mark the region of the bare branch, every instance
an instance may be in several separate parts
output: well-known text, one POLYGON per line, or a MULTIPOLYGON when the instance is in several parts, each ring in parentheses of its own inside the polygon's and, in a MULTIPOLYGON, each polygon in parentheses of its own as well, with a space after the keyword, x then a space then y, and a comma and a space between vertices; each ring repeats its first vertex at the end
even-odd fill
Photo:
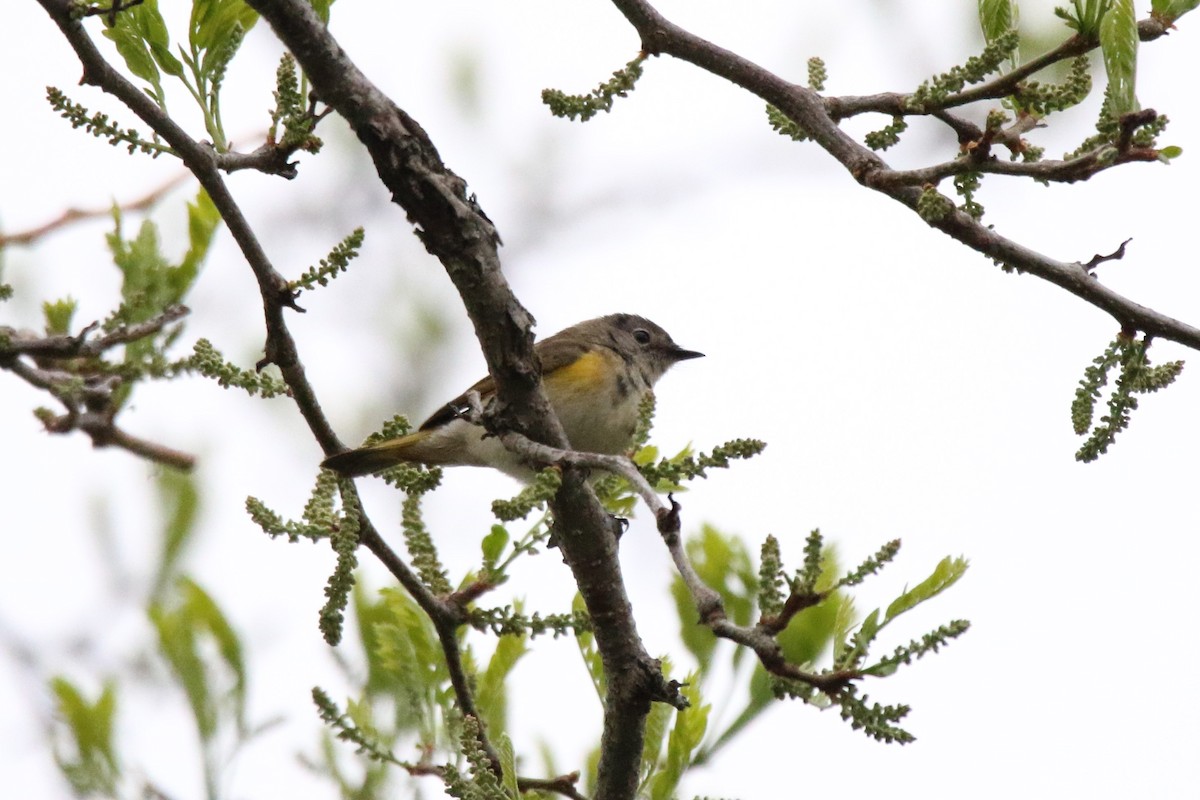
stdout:
MULTIPOLYGON (((114 209, 111 205, 104 208, 87 209, 69 208, 64 211, 56 218, 33 228, 10 234, 0 233, 0 249, 16 245, 26 246, 34 244, 46 236, 74 223, 101 217, 110 217, 114 209)), ((184 172, 138 199, 117 206, 122 212, 143 211, 153 207, 166 195, 191 177, 190 173, 184 172)))
POLYGON ((139 323, 120 326, 104 336, 88 340, 88 334, 98 326, 94 322, 75 335, 53 335, 41 337, 1 327, 0 332, 8 337, 0 350, 0 355, 9 354, 28 355, 35 358, 50 358, 63 359, 81 357, 96 357, 115 346, 138 340, 158 332, 167 325, 185 317, 190 311, 185 305, 172 305, 154 317, 139 323))
MULTIPOLYGON (((574 800, 589 800, 576 787, 580 778, 580 774, 575 772, 553 778, 545 779, 522 777, 516 777, 517 787, 522 792, 538 792, 559 794, 574 800)), ((445 777, 445 771, 443 766, 429 763, 423 760, 414 764, 400 762, 400 766, 405 769, 408 774, 414 776, 428 776, 445 777)))
POLYGON ((151 336, 188 313, 188 308, 178 304, 141 323, 121 326, 102 336, 89 339, 89 335, 100 325, 94 322, 75 335, 42 336, 0 327, 0 369, 8 370, 32 386, 47 391, 65 407, 67 413, 58 416, 43 410, 37 414, 48 432, 60 434, 81 430, 88 434, 95 447, 119 447, 148 460, 186 471, 193 468, 195 460, 190 454, 134 436, 116 426, 115 418, 120 406, 114 402, 114 393, 123 381, 121 377, 108 371, 110 364, 94 360, 111 348, 151 336), (74 363, 76 359, 83 359, 83 367, 74 363))
POLYGON ((1132 241, 1132 237, 1124 240, 1115 251, 1107 255, 1096 254, 1087 262, 1083 266, 1086 270, 1090 271, 1094 269, 1102 263, 1106 261, 1123 259, 1127 245, 1132 241))
POLYGON ((560 794, 573 800, 588 800, 586 796, 579 792, 576 786, 580 778, 578 771, 569 774, 550 779, 517 778, 518 789, 523 792, 535 791, 542 792, 549 792, 560 794))
POLYGON ((247 169, 278 176, 290 180, 298 176, 297 163, 290 160, 295 148, 286 148, 274 143, 267 142, 249 153, 233 152, 213 152, 213 157, 218 168, 223 171, 229 173, 247 169))
POLYGON ((0 356, 0 368, 9 370, 31 385, 49 392, 62 402, 68 413, 61 415, 39 412, 38 416, 48 432, 59 434, 80 430, 88 434, 94 447, 118 447, 148 460, 185 471, 190 471, 196 462, 193 455, 132 435, 115 426, 115 409, 110 407, 114 388, 120 382, 116 376, 100 376, 85 380, 76 374, 29 365, 14 355, 0 356))
MULTIPOLYGON (((783 112, 834 158, 860 183, 884 194, 915 211, 923 189, 894 179, 896 174, 883 159, 840 129, 822 97, 804 86, 787 82, 751 61, 692 34, 669 21, 646 0, 612 0, 641 36, 643 49, 650 53, 673 55, 748 90, 783 112)), ((1058 286, 1111 315, 1123 329, 1138 330, 1155 337, 1168 339, 1200 350, 1200 329, 1132 301, 1091 278, 1081 264, 1060 261, 1028 248, 995 232, 964 212, 955 211, 929 224, 992 260, 1032 274, 1058 286)), ((1138 26, 1144 37, 1154 38, 1166 31, 1162 24, 1152 21, 1138 26)), ((1136 148, 1129 148, 1129 159, 1133 161, 1136 148)))
POLYGON ((106 413, 82 412, 43 419, 47 431, 54 433, 67 433, 76 429, 87 433, 95 448, 117 447, 147 460, 183 471, 189 471, 195 467, 195 457, 190 454, 132 435, 117 427, 112 416, 106 413))

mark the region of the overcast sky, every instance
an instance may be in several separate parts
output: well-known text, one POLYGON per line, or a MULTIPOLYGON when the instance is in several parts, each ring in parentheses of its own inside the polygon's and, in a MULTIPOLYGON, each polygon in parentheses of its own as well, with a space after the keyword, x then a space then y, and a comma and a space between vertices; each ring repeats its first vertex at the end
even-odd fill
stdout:
MULTIPOLYGON (((752 551, 771 532, 795 565, 808 530, 819 527, 850 563, 898 536, 902 556, 858 596, 865 612, 923 578, 945 554, 972 561, 966 579, 880 643, 881 653, 950 619, 969 618, 973 630, 941 653, 864 688, 876 702, 912 704, 909 747, 879 745, 816 709, 783 703, 686 784, 682 793, 769 799, 790 791, 994 798, 1013 796, 1181 797, 1195 791, 1200 687, 1188 676, 1199 652, 1191 625, 1200 524, 1194 458, 1200 438, 1200 385, 1190 364, 1175 387, 1144 399, 1130 429, 1098 464, 1077 464, 1068 408, 1079 377, 1117 332, 1112 318, 1034 277, 1007 275, 895 204, 860 187, 812 144, 795 144, 769 131, 761 102, 683 63, 653 58, 634 94, 583 127, 550 117, 538 99, 543 87, 585 92, 637 54, 637 38, 609 4, 511 3, 337 4, 332 29, 357 64, 423 125, 501 231, 509 279, 545 334, 613 310, 645 314, 708 358, 680 365, 660 383, 657 441, 668 451, 750 436, 770 443, 764 456, 698 483, 683 499, 686 529, 708 523, 744 537, 752 551)), ((0 373, 0 491, 7 556, 0 560, 0 774, 26 798, 64 794, 47 746, 45 678, 61 672, 94 692, 105 675, 125 673, 150 634, 138 608, 158 535, 153 469, 124 452, 93 450, 84 436, 49 437, 29 411, 50 399, 0 373)), ((228 797, 331 797, 334 790, 296 765, 296 752, 315 752, 310 686, 349 691, 315 627, 330 551, 268 541, 243 513, 246 494, 297 517, 321 454, 288 401, 254 401, 196 378, 138 390, 122 421, 132 432, 198 454, 204 514, 186 569, 224 604, 254 658, 253 720, 284 719, 237 760, 228 797)), ((356 442, 396 411, 420 419, 482 374, 483 364, 445 274, 422 250, 346 130, 330 120, 322 157, 302 157, 296 182, 240 173, 229 180, 278 267, 295 276, 356 225, 368 227, 362 258, 291 320, 310 376, 341 438, 356 442), (410 343, 431 308, 450 333, 438 349, 410 343)), ((1056 258, 1086 260, 1134 237, 1123 261, 1101 266, 1099 279, 1140 303, 1200 325, 1200 280, 1194 238, 1200 123, 1194 84, 1200 53, 1188 16, 1175 33, 1140 50, 1139 99, 1173 120, 1162 141, 1185 150, 1173 165, 1129 165, 1078 186, 1044 187, 991 177, 978 197, 998 231, 1056 258)), ((180 173, 171 160, 128 156, 58 120, 43 99, 47 83, 130 126, 134 118, 78 84, 79 63, 35 2, 7 7, 0 33, 0 224, 8 232, 41 223, 66 208, 131 201, 180 173)), ((835 95, 907 89, 969 56, 980 46, 964 3, 730 4, 690 1, 661 4, 671 19, 799 82, 811 54, 825 58, 835 95)), ((40 302, 70 293, 80 299, 79 323, 106 316, 120 283, 102 248, 108 222, 95 222, 4 255, 2 276, 19 294, 0 310, 0 324, 39 327, 40 302)), ((572 642, 542 640, 518 671, 511 710, 516 744, 535 764, 538 741, 553 741, 561 769, 579 768, 600 716, 572 642), (582 724, 564 726, 564 697, 575 696, 582 724)), ((127 687, 122 692, 121 743, 127 764, 179 800, 203 796, 184 699, 167 690, 127 687)), ((189 304, 193 310, 178 353, 203 335, 246 367, 261 355, 261 305, 249 271, 223 229, 189 304)), ((622 542, 623 565, 646 648, 686 664, 667 587, 672 566, 651 524, 639 517, 622 542)), ((504 476, 458 469, 428 502, 428 522, 455 576, 474 566, 491 499, 516 490, 504 476)), ((249 150, 266 125, 279 43, 260 25, 231 69, 225 129, 249 150)), ((565 610, 574 590, 554 554, 525 563, 507 589, 544 613, 565 610)), ((1095 116, 1096 100, 1031 137, 1053 157, 1076 146, 1095 116)), ((910 144, 887 158, 905 166, 949 158, 954 144, 934 127, 914 124, 910 144)), ((367 507, 387 536, 398 540, 396 495, 368 480, 367 507)), ((154 215, 176 249, 188 187, 154 215)), ((1052 26, 1050 11, 1026 4, 1023 22, 1052 26)), ((1157 362, 1191 355, 1165 341, 1151 350, 1157 362)), ((367 562, 367 583, 386 586, 385 573, 367 562)), ((194 120, 183 94, 171 108, 194 120)))

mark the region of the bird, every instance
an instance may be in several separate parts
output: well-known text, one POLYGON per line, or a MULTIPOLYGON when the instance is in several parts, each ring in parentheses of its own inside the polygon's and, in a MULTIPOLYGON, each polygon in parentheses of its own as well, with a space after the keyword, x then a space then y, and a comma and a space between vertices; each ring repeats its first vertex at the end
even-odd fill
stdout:
MULTIPOLYGON (((631 446, 642 400, 662 376, 677 362, 703 357, 703 353, 679 347, 662 327, 640 315, 617 313, 581 322, 534 344, 534 351, 541 364, 543 387, 573 450, 610 455, 624 452, 631 446)), ((443 466, 464 465, 490 467, 528 483, 535 471, 479 425, 464 418, 472 391, 485 406, 495 392, 494 380, 488 375, 450 402, 440 407, 415 432, 331 455, 320 466, 350 477, 372 474, 403 463, 443 466)))

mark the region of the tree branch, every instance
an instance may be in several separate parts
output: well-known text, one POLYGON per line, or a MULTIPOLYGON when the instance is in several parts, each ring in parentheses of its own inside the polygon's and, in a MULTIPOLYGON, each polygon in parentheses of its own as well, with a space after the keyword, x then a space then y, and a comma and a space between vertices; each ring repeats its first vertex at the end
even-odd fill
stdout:
MULTIPOLYGON (((700 622, 708 626, 716 636, 728 639, 753 650, 766 670, 774 675, 807 684, 833 697, 850 682, 864 676, 858 671, 845 670, 823 673, 808 672, 788 662, 774 637, 786 624, 786 620, 801 610, 806 601, 800 594, 790 597, 783 626, 777 628, 778 618, 765 619, 754 627, 740 626, 728 619, 720 594, 704 583, 688 558, 681 535, 680 505, 668 495, 669 507, 631 461, 623 456, 588 453, 541 445, 513 432, 498 433, 506 447, 532 463, 549 466, 595 468, 606 470, 625 478, 654 514, 659 531, 699 614, 700 622)), ((670 685, 664 685, 664 695, 655 699, 680 707, 678 696, 670 685)))
POLYGON ((540 792, 551 792, 560 794, 573 800, 587 800, 586 796, 579 792, 576 786, 579 780, 580 775, 576 772, 550 779, 517 778, 518 789, 523 792, 535 791, 540 792))
MULTIPOLYGON (((442 165, 435 148, 418 124, 386 98, 355 68, 305 2, 252 2, 294 53, 322 100, 346 118, 374 157, 381 178, 407 212, 428 250, 439 258, 460 291, 496 383, 499 403, 491 419, 496 426, 522 431, 539 440, 565 445, 565 437, 541 390, 539 371, 532 352, 531 317, 515 299, 500 271, 496 250, 499 240, 490 222, 465 191, 465 183, 442 165)), ((613 538, 607 531, 607 517, 581 475, 568 473, 553 507, 561 530, 561 546, 597 627, 596 639, 609 677, 602 756, 598 773, 597 798, 631 797, 635 788, 645 719, 659 667, 640 644, 622 583, 613 538)), ((64 0, 41 0, 85 65, 83 82, 99 86, 120 99, 176 151, 208 192, 258 279, 268 331, 265 362, 277 363, 303 415, 327 454, 342 448, 323 415, 305 375, 281 311, 295 304, 284 280, 272 266, 225 185, 213 151, 192 139, 148 98, 106 63, 64 0)), ((374 552, 380 550, 378 537, 368 532, 363 541, 374 552)))
MULTIPOLYGON (((985 100, 1003 98, 1014 94, 1022 81, 1055 64, 1084 54, 1098 47, 1100 42, 1086 39, 1078 35, 1073 35, 1053 49, 993 79, 950 95, 945 101, 922 110, 909 107, 907 103, 910 93, 887 92, 864 96, 846 96, 823 98, 829 117, 837 121, 865 113, 878 113, 894 116, 934 114, 941 111, 985 100)), ((1166 34, 1169 29, 1162 22, 1151 17, 1138 23, 1139 39, 1144 42, 1152 41, 1166 34)))
MULTIPOLYGON (((266 357, 259 367, 268 362, 277 364, 303 416, 327 455, 343 448, 323 414, 297 354, 295 344, 282 314, 285 307, 294 308, 294 298, 282 276, 274 269, 219 173, 221 160, 208 145, 197 142, 105 61, 77 20, 70 18, 70 3, 63 0, 39 0, 72 44, 84 67, 84 82, 94 84, 121 100, 173 148, 209 194, 257 278, 263 300, 267 331, 266 357)), ((356 495, 350 501, 359 504, 360 541, 386 566, 434 622, 445 654, 449 671, 462 713, 477 715, 472 694, 453 633, 464 620, 463 610, 435 596, 383 539, 363 511, 356 495)), ((93 441, 138 449, 149 456, 153 447, 85 415, 67 415, 60 424, 81 427, 93 435, 93 441)), ((54 341, 53 347, 63 351, 86 350, 89 344, 66 336, 67 341, 54 341)), ((110 345, 130 336, 129 329, 119 329, 100 341, 110 345)), ((489 743, 484 741, 495 764, 499 760, 489 743)))
POLYGON ((80 430, 88 434, 95 448, 117 447, 147 460, 183 471, 194 469, 195 459, 193 455, 129 434, 117 426, 112 416, 103 413, 83 412, 43 420, 47 430, 53 433, 66 433, 72 430, 80 430))
MULTIPOLYGON (((923 189, 896 182, 895 173, 882 158, 862 145, 839 128, 824 99, 810 89, 786 81, 754 63, 693 34, 668 21, 646 0, 611 0, 639 33, 644 51, 654 54, 666 54, 684 60, 747 90, 781 110, 845 168, 859 183, 882 193, 915 211, 923 189)), ((960 210, 928 224, 995 261, 1032 274, 1058 286, 1111 315, 1122 329, 1137 330, 1154 337, 1169 339, 1194 349, 1200 349, 1200 329, 1131 301, 1091 277, 1079 262, 1062 262, 1032 250, 995 232, 960 210)), ((1152 20, 1139 26, 1143 36, 1162 35, 1166 27, 1152 20)))
POLYGON ((40 337, 0 326, 0 334, 5 337, 0 347, 0 356, 17 354, 40 358, 67 359, 81 357, 96 357, 115 346, 132 342, 161 331, 163 327, 182 318, 191 312, 184 305, 171 305, 154 317, 140 323, 121 325, 105 335, 90 340, 88 336, 99 324, 93 323, 85 327, 78 335, 52 335, 40 337))
POLYGON ((989 157, 980 159, 968 157, 960 158, 927 167, 909 170, 887 170, 874 175, 875 188, 917 187, 937 183, 943 179, 972 172, 1024 177, 1040 181, 1071 183, 1086 180, 1099 172, 1117 165, 1134 162, 1153 162, 1159 159, 1157 151, 1151 148, 1130 147, 1109 160, 1102 160, 1099 152, 1093 152, 1068 160, 1046 160, 1035 162, 1018 162, 989 157))
MULTIPOLYGON (((9 234, 0 233, 0 250, 9 246, 18 245, 29 246, 46 236, 76 222, 102 217, 112 217, 113 205, 102 208, 88 209, 68 208, 56 218, 33 228, 9 234)), ((190 177, 189 173, 184 172, 139 198, 126 204, 118 204, 117 207, 123 212, 147 210, 157 204, 163 197, 190 177)))
POLYGON ((184 317, 189 310, 181 305, 175 305, 140 323, 119 326, 105 335, 88 338, 100 323, 92 322, 77 334, 40 336, 0 326, 0 368, 11 372, 32 386, 47 391, 65 407, 67 413, 58 415, 41 408, 36 413, 48 432, 59 434, 80 430, 88 434, 95 448, 115 446, 151 461, 185 471, 194 468, 195 458, 189 454, 130 434, 116 426, 115 418, 121 407, 114 397, 125 379, 114 373, 115 365, 98 359, 109 349, 154 335, 167 325, 184 317))
POLYGON ((82 83, 96 86, 119 99, 174 150, 210 196, 255 275, 263 298, 267 335, 265 361, 278 365, 298 407, 317 440, 327 454, 341 450, 342 446, 325 417, 298 358, 294 341, 283 319, 283 308, 295 308, 294 298, 285 280, 272 265, 225 183, 220 171, 217 157, 211 147, 193 139, 147 95, 109 65, 92 41, 80 21, 72 17, 70 0, 38 0, 63 33, 81 61, 84 71, 82 83))
MULTIPOLYGON (((567 440, 542 391, 539 366, 532 351, 531 317, 516 299, 501 272, 496 229, 467 191, 465 182, 446 167, 423 128, 375 87, 349 58, 309 6, 300 0, 249 0, 304 68, 317 96, 346 120, 372 156, 380 179, 411 220, 428 251, 439 259, 460 294, 497 388, 496 402, 489 415, 489 429, 519 432, 533 440, 563 447, 567 440)), ((635 791, 646 717, 657 685, 663 681, 658 664, 646 652, 637 633, 623 582, 607 515, 579 471, 568 468, 553 507, 561 549, 595 625, 596 642, 609 680, 596 793, 597 799, 632 797, 635 791)))

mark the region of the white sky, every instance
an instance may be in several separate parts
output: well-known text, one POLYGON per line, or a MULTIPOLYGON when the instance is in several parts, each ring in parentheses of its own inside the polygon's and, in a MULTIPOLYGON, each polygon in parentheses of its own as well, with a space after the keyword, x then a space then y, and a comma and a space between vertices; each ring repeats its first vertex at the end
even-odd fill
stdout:
MULTIPOLYGON (((1111 453, 1092 466, 1074 463, 1068 404, 1083 369, 1116 333, 1110 317, 1031 277, 1011 277, 855 182, 812 145, 795 145, 768 130, 760 102, 682 63, 654 58, 633 95, 584 127, 551 118, 538 99, 545 86, 585 92, 636 54, 636 37, 608 4, 511 3, 337 4, 333 31, 359 65, 425 128, 501 230, 512 284, 545 335, 584 318, 619 310, 646 314, 708 358, 682 365, 660 384, 657 440, 668 450, 751 435, 770 442, 763 457, 699 484, 683 499, 686 528, 708 522, 757 543, 773 532, 794 564, 807 531, 819 526, 851 562, 897 536, 905 543, 899 561, 863 589, 858 606, 866 611, 926 576, 942 555, 966 555, 973 565, 965 580, 880 644, 880 653, 949 619, 970 618, 973 630, 942 653, 865 687, 874 701, 912 704, 910 747, 880 746, 813 708, 781 704, 681 793, 768 799, 791 789, 932 797, 1087 796, 1183 797, 1194 791, 1200 690, 1186 673, 1200 652, 1187 621, 1200 552, 1193 458, 1200 434, 1193 363, 1169 391, 1147 398, 1111 453), (478 105, 465 102, 452 77, 465 64, 478 70, 478 105)), ((7 554, 0 562, 0 773, 26 797, 63 795, 45 740, 45 676, 61 672, 90 688, 121 671, 150 635, 136 606, 157 537, 152 469, 120 451, 93 451, 84 436, 48 437, 29 411, 49 400, 8 375, 0 376, 1 501, 7 554), (115 571, 98 571, 98 527, 119 554, 115 571)), ((248 642, 255 663, 252 718, 284 720, 241 755, 226 790, 229 796, 331 797, 332 789, 297 766, 296 752, 314 753, 310 686, 347 690, 314 625, 331 559, 328 550, 267 541, 243 513, 247 493, 289 516, 298 516, 320 455, 291 404, 253 401, 197 379, 139 389, 123 422, 131 431, 199 454, 205 509, 187 571, 216 595, 248 642)), ((239 174, 230 180, 278 267, 294 276, 358 223, 368 227, 363 257, 329 289, 303 299, 308 315, 290 317, 312 380, 343 439, 356 441, 397 410, 418 419, 479 375, 483 365, 447 279, 418 245, 351 138, 328 126, 329 154, 302 158, 296 182, 239 174), (397 343, 430 305, 451 325, 451 348, 428 353, 397 343)), ((1200 323, 1200 285, 1193 236, 1200 120, 1192 84, 1200 59, 1189 16, 1178 32, 1141 50, 1139 98, 1174 120, 1163 141, 1186 151, 1173 165, 1129 165, 1082 185, 1047 188, 990 178, 979 197, 1001 233, 1060 258, 1084 260, 1134 237, 1124 261, 1102 267, 1100 279, 1140 303, 1200 323)), ((0 32, 0 223, 10 232, 42 222, 64 208, 130 200, 178 173, 167 159, 130 158, 58 121, 43 100, 47 83, 129 125, 135 120, 77 84, 80 67, 39 6, 12 3, 0 32)), ((909 89, 976 50, 968 8, 929 1, 908 4, 662 3, 670 18, 798 82, 810 54, 826 58, 832 94, 909 89)), ((81 298, 80 323, 105 316, 118 285, 96 223, 5 254, 3 279, 18 288, 0 323, 38 326, 40 301, 70 292, 81 298)), ((553 741, 562 769, 575 769, 599 715, 571 642, 540 642, 518 672, 512 728, 534 765, 537 741, 553 741)), ((128 688, 121 695, 125 761, 178 800, 202 797, 183 700, 169 691, 128 688)), ((185 342, 204 336, 247 367, 261 348, 261 310, 249 271, 223 231, 196 290, 185 342)), ((651 525, 638 518, 622 544, 623 563, 647 649, 685 660, 666 591, 671 564, 651 525)), ((460 469, 428 504, 428 521, 456 575, 473 565, 491 498, 513 492, 507 478, 460 469)), ((265 124, 278 45, 263 26, 234 65, 224 117, 228 133, 248 146, 265 124)), ((565 610, 572 588, 553 553, 523 566, 510 588, 542 612, 565 610)), ((1074 147, 1094 115, 1095 103, 1034 137, 1052 156, 1074 147)), ((947 157, 948 140, 917 124, 909 149, 886 156, 900 165, 947 157)), ((373 484, 366 495, 374 520, 396 540, 396 496, 373 484)), ((156 215, 168 238, 182 223, 176 202, 156 215)), ((1151 351, 1158 361, 1190 355, 1165 341, 1151 351)), ((1027 25, 1050 15, 1026 6, 1027 25)), ((387 577, 370 564, 373 586, 387 577)))

